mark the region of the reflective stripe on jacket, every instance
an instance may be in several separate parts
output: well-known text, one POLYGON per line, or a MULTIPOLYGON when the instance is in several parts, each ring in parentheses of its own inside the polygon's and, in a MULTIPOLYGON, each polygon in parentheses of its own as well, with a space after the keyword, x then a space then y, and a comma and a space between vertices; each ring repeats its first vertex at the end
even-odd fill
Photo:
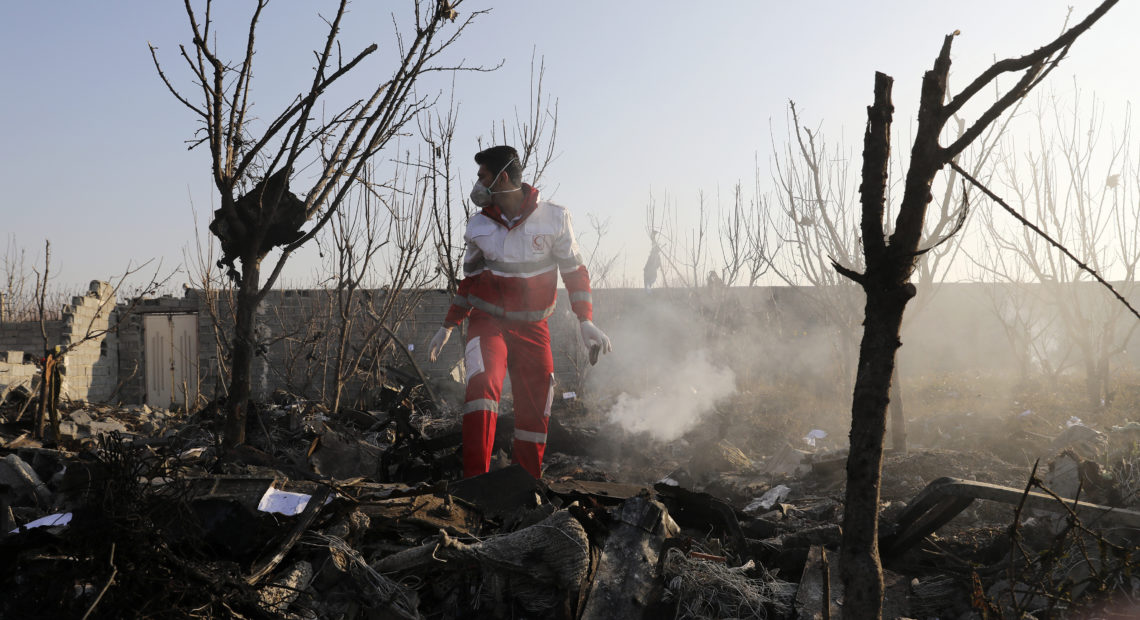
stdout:
POLYGON ((494 205, 470 217, 465 234, 464 275, 445 320, 445 325, 458 325, 474 307, 493 316, 522 321, 541 321, 554 311, 558 273, 560 273, 569 294, 572 308, 580 320, 591 320, 592 304, 589 274, 582 260, 573 232, 569 210, 553 203, 539 201, 539 191, 524 183, 524 207, 520 218, 510 224, 494 205))

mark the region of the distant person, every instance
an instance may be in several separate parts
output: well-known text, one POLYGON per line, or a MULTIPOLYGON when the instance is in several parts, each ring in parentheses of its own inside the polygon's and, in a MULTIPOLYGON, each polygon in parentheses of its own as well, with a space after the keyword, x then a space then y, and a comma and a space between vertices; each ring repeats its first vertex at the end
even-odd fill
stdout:
POLYGON ((514 399, 515 427, 512 460, 540 479, 554 389, 553 363, 547 319, 555 308, 558 271, 567 289, 572 309, 579 319, 582 341, 592 353, 611 351, 610 339, 593 323, 590 279, 573 234, 570 215, 565 208, 539 199, 539 190, 522 182, 523 169, 516 150, 509 146, 495 146, 475 154, 479 179, 469 197, 482 211, 470 217, 465 234, 464 278, 460 283, 443 324, 430 343, 429 357, 435 361, 454 328, 469 316, 465 361, 467 385, 463 415, 463 471, 465 478, 488 472, 504 376, 509 371, 514 399))
POLYGON ((645 289, 648 293, 656 281, 661 262, 660 255, 660 248, 657 243, 656 238, 656 233, 655 231, 650 234, 652 246, 651 251, 643 270, 643 277, 645 289))

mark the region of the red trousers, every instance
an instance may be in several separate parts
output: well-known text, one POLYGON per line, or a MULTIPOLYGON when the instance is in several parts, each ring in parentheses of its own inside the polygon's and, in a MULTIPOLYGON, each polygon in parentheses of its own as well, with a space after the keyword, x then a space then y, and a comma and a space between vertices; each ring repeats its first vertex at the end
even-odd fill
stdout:
POLYGON ((494 317, 475 309, 470 316, 465 357, 467 381, 462 430, 464 476, 469 477, 488 472, 494 441, 496 424, 504 377, 509 372, 512 388, 515 422, 512 461, 521 465, 536 478, 540 478, 553 394, 553 363, 547 322, 510 321, 494 317))

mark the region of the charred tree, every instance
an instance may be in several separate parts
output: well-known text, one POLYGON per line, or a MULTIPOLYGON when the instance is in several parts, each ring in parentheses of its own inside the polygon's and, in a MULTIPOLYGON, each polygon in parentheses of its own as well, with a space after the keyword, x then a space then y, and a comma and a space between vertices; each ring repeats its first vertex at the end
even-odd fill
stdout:
POLYGON ((923 77, 916 135, 893 233, 886 239, 884 220, 893 107, 891 96, 893 78, 876 72, 873 104, 868 107, 860 191, 862 233, 865 271, 859 272, 835 263, 835 269, 861 286, 866 296, 864 326, 853 398, 840 571, 845 588, 845 615, 855 618, 881 618, 883 582, 878 546, 878 513, 883 446, 891 382, 904 310, 917 291, 909 279, 922 252, 919 247, 935 176, 1005 112, 1055 68, 1077 38, 1110 9, 1117 0, 1106 0, 1081 22, 1045 46, 1025 56, 998 61, 953 97, 947 97, 951 47, 956 33, 946 36, 934 65, 923 77), (1021 73, 1018 82, 981 113, 969 128, 947 146, 940 144, 946 123, 976 94, 1004 73, 1021 73))
POLYGON ((460 0, 410 1, 406 23, 393 17, 395 29, 390 72, 375 82, 371 91, 328 116, 322 116, 331 89, 379 49, 375 43, 350 56, 342 55, 341 24, 347 12, 347 0, 337 2, 334 16, 322 19, 327 26, 307 87, 273 114, 257 119, 251 115, 251 92, 257 28, 268 0, 257 0, 245 30, 243 56, 232 62, 219 57, 218 25, 212 19, 210 0, 197 4, 184 0, 192 42, 179 50, 191 73, 193 85, 181 91, 168 79, 159 62, 156 48, 150 47, 156 70, 171 94, 197 117, 201 127, 190 148, 205 144, 210 154, 213 181, 221 204, 209 229, 220 239, 224 256, 220 262, 237 287, 230 381, 226 411, 224 443, 228 448, 245 442, 245 411, 250 394, 251 364, 261 345, 256 338, 256 309, 272 288, 290 254, 315 236, 337 214, 369 163, 423 111, 433 106, 433 98, 416 93, 415 86, 424 73, 461 70, 468 67, 439 65, 439 56, 481 12, 457 20, 460 0), (281 252, 263 282, 263 260, 278 246, 281 252), (303 182, 308 190, 299 198, 288 187, 303 182), (304 177, 294 171, 306 169, 304 177))

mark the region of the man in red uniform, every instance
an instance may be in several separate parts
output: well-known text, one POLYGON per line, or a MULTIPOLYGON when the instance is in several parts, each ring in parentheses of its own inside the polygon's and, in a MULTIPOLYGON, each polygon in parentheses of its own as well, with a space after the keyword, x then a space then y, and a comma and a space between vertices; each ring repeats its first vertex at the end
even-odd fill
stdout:
POLYGON ((465 478, 488 472, 504 376, 510 374, 514 404, 515 426, 512 459, 539 479, 553 396, 553 364, 547 319, 554 310, 558 272, 566 286, 573 311, 578 315, 583 342, 588 349, 596 347, 603 353, 612 350, 608 337, 593 324, 590 280, 572 230, 570 214, 564 207, 540 200, 538 190, 522 181, 522 166, 515 148, 497 145, 474 155, 480 169, 470 199, 483 209, 469 219, 465 235, 464 275, 443 324, 431 342, 429 356, 434 361, 455 327, 469 317, 465 359, 467 383, 463 417, 463 458, 465 478))

